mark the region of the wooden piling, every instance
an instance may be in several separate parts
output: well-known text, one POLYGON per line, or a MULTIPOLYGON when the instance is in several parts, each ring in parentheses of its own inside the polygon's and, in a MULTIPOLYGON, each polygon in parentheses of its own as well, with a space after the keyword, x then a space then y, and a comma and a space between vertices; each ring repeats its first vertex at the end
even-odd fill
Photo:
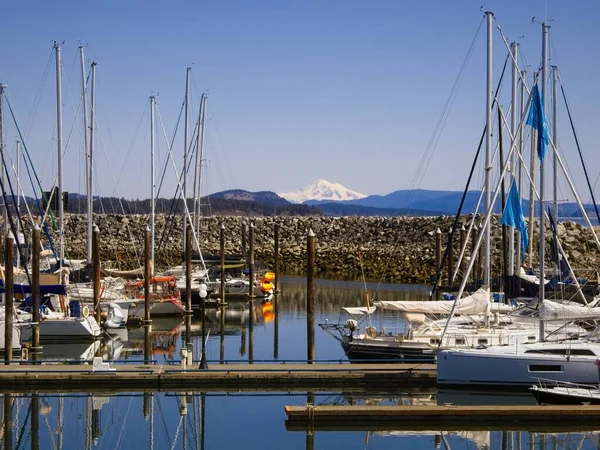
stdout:
POLYGON ((41 241, 41 232, 39 226, 36 224, 33 229, 32 236, 32 313, 32 317, 34 324, 32 331, 32 344, 31 351, 33 360, 36 361, 40 359, 41 350, 39 325, 40 321, 40 305, 41 301, 40 288, 40 263, 41 241))
POLYGON ((192 250, 193 246, 191 225, 187 225, 186 228, 185 262, 186 286, 186 314, 192 314, 192 295, 191 288, 192 266, 191 262, 192 260, 192 250))
POLYGON ((279 293, 279 276, 280 272, 279 249, 279 235, 280 227, 279 223, 275 223, 274 226, 274 272, 275 276, 274 285, 274 292, 275 294, 279 293))
POLYGON ((152 354, 151 328, 151 325, 148 323, 143 326, 144 328, 144 362, 147 363, 151 360, 152 354))
MULTIPOLYGON (((222 221, 220 227, 220 257, 221 261, 220 280, 221 304, 224 305, 226 301, 225 282, 226 275, 225 274, 225 227, 222 221)), ((222 315, 223 320, 225 315, 222 315)))
POLYGON ((13 334, 13 303, 14 299, 13 294, 14 268, 13 264, 14 240, 10 233, 5 238, 4 254, 5 258, 5 271, 4 280, 5 292, 4 296, 5 304, 5 364, 9 365, 12 360, 13 334))
POLYGON ((242 258, 246 259, 247 255, 246 248, 247 248, 246 235, 246 231, 247 225, 245 221, 243 221, 241 225, 241 250, 242 258))
POLYGON ((453 231, 452 226, 448 232, 448 254, 447 267, 448 271, 447 278, 449 287, 452 283, 452 279, 454 259, 453 244, 453 231))
MULTIPOLYGON (((39 442, 39 410, 40 398, 38 393, 32 393, 31 396, 31 450, 39 450, 40 447, 39 442)), ((5 429, 5 432, 10 431, 5 429)))
POLYGON ((101 320, 100 301, 100 266, 99 243, 99 228, 94 224, 92 235, 92 254, 93 276, 93 300, 94 312, 97 323, 100 324, 101 320))
POLYGON ((144 259, 144 286, 145 308, 145 313, 143 323, 147 324, 151 324, 150 309, 150 289, 151 267, 152 263, 150 259, 151 251, 150 247, 151 243, 150 229, 147 226, 145 234, 144 259))
POLYGON ((436 268, 439 275, 438 279, 436 280, 438 285, 442 284, 441 283, 442 273, 441 261, 442 263, 442 242, 441 238, 442 232, 438 227, 435 232, 436 257, 436 268))
POLYGON ((307 237, 307 303, 306 307, 307 313, 307 362, 313 365, 315 358, 315 288, 314 284, 315 266, 315 235, 311 228, 309 229, 307 237))
POLYGON ((249 293, 248 297, 249 309, 249 327, 248 354, 249 362, 252 363, 254 358, 254 335, 253 331, 254 325, 254 284, 255 280, 254 265, 254 224, 250 222, 249 231, 249 293))

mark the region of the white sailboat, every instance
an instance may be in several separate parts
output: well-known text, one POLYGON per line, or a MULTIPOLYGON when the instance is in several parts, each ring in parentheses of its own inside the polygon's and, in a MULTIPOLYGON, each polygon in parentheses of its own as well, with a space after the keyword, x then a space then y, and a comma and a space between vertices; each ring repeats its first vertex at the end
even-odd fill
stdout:
MULTIPOLYGON (((539 283, 539 297, 541 301, 540 331, 539 342, 501 346, 493 346, 481 349, 457 350, 442 351, 438 356, 437 377, 439 385, 510 385, 517 386, 522 385, 531 386, 537 378, 568 382, 597 384, 600 380, 596 363, 600 355, 600 342, 598 328, 582 339, 567 339, 550 342, 545 334, 549 320, 566 322, 570 319, 580 318, 593 319, 599 316, 593 311, 588 311, 589 315, 573 306, 557 305, 546 300, 544 283, 539 283)), ((557 150, 547 135, 543 101, 545 97, 545 84, 547 68, 548 26, 542 23, 543 35, 542 95, 535 84, 530 98, 531 108, 528 123, 539 131, 538 144, 538 154, 540 161, 540 204, 543 205, 544 195, 544 166, 545 144, 550 143, 557 161, 559 161, 557 150)), ((544 279, 545 269, 545 212, 542 206, 540 217, 539 249, 540 279, 544 279)))

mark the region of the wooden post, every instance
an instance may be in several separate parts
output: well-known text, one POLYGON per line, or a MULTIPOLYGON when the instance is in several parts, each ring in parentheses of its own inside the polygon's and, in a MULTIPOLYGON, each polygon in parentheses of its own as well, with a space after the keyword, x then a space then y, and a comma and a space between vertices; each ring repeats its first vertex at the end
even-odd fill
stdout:
POLYGON ((4 296, 5 304, 5 364, 9 365, 12 360, 13 336, 13 282, 13 262, 14 240, 10 232, 5 238, 5 274, 4 278, 5 292, 4 296))
POLYGON ((274 271, 275 276, 274 285, 274 292, 275 294, 279 293, 279 278, 280 272, 279 249, 279 235, 280 227, 279 223, 275 223, 274 226, 274 266, 275 264, 274 271))
POLYGON ((146 364, 150 361, 152 354, 152 353, 151 328, 150 321, 143 326, 144 330, 144 361, 146 364))
POLYGON ((474 283, 478 279, 479 273, 479 253, 475 251, 476 242, 479 234, 479 228, 475 223, 473 227, 473 232, 471 238, 471 256, 474 260, 472 268, 471 276, 474 283))
MULTIPOLYGON (((463 223, 460 230, 460 245, 461 251, 462 253, 462 249, 465 247, 466 237, 466 229, 463 223)), ((463 257, 459 263, 460 270, 463 274, 466 266, 465 261, 466 252, 463 252, 463 257)))
POLYGON ((246 240, 246 223, 244 220, 241 225, 241 250, 242 258, 246 260, 247 255, 246 250, 247 245, 246 240))
POLYGON ((442 249, 441 236, 441 231, 438 226, 435 232, 436 257, 436 271, 439 275, 436 281, 439 287, 440 283, 441 285, 442 271, 441 262, 442 258, 442 254, 441 247, 442 249))
POLYGON ((315 298, 315 288, 314 284, 315 266, 315 235, 311 228, 309 229, 307 237, 307 308, 307 361, 310 365, 314 363, 315 355, 315 298))
POLYGON ((101 320, 100 301, 100 266, 99 243, 99 229, 95 224, 93 228, 92 239, 92 254, 93 276, 93 298, 94 312, 97 323, 100 324, 101 320))
POLYGON ((225 231, 225 227, 223 222, 221 222, 220 229, 220 256, 221 262, 220 281, 221 303, 224 307, 226 301, 225 282, 225 237, 224 235, 225 231))
POLYGON ((39 226, 36 224, 33 229, 32 236, 32 306, 32 317, 34 324, 32 331, 32 345, 31 349, 32 353, 32 359, 35 361, 39 360, 41 351, 39 326, 40 320, 40 304, 41 300, 40 289, 40 263, 41 241, 41 232, 39 226))
POLYGON ((447 277, 448 281, 448 285, 449 287, 452 283, 453 263, 454 256, 453 247, 453 231, 452 226, 449 230, 448 235, 448 257, 447 266, 448 272, 447 277))
POLYGON ((145 242, 144 253, 145 257, 144 272, 144 286, 145 308, 145 313, 143 323, 147 324, 151 324, 150 309, 150 289, 151 267, 152 262, 150 258, 151 258, 151 251, 150 247, 151 243, 150 229, 147 226, 145 234, 145 242))
POLYGON ((192 294, 191 289, 192 267, 191 260, 192 262, 192 251, 193 247, 191 226, 187 224, 186 229, 185 261, 186 287, 186 314, 192 314, 192 294))
POLYGON ((249 311, 249 335, 248 354, 249 362, 252 363, 254 358, 253 343, 254 345, 253 339, 254 335, 253 331, 254 325, 254 283, 255 279, 254 266, 254 224, 250 222, 249 231, 249 293, 248 297, 249 311))

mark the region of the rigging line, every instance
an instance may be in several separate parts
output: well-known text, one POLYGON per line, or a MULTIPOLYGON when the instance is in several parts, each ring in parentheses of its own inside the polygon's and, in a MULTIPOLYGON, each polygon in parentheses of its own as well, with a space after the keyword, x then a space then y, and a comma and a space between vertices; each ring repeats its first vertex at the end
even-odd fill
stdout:
MULTIPOLYGON (((5 181, 0 178, 0 187, 2 191, 2 196, 4 204, 7 209, 7 216, 10 223, 10 227, 16 242, 19 255, 20 263, 24 268, 29 284, 31 284, 31 280, 25 255, 22 247, 23 245, 20 241, 17 229, 14 222, 14 217, 8 210, 9 202, 6 193, 4 181, 8 182, 9 187, 11 192, 12 204, 16 207, 14 191, 9 176, 5 181)), ((5 173, 9 173, 4 152, 0 152, 0 156, 5 173)), ((23 222, 22 221, 21 216, 17 211, 17 216, 19 223, 20 229, 24 230, 23 222)), ((12 264, 12 261, 6 261, 7 264, 12 264)), ((25 248, 29 247, 25 242, 25 248)))
POLYGON ((583 168, 586 181, 594 206, 595 211, 599 222, 600 222, 600 213, 598 209, 597 203, 595 199, 594 192, 590 182, 587 169, 582 153, 577 134, 575 129, 573 120, 570 108, 567 99, 563 83, 561 78, 559 74, 560 87, 562 94, 564 100, 570 123, 576 144, 581 163, 583 168))
MULTIPOLYGON (((145 107, 140 118, 140 120, 136 129, 132 140, 128 150, 125 156, 125 161, 124 159, 123 165, 119 174, 118 175, 118 179, 121 180, 124 170, 128 168, 127 162, 131 153, 139 131, 144 120, 145 119, 150 106, 149 107, 149 102, 145 102, 145 107)), ((116 187, 116 182, 115 185, 116 187)))
MULTIPOLYGON (((170 159, 177 179, 177 168, 171 151, 172 143, 168 150, 167 157, 165 161, 165 172, 166 170, 167 163, 170 159)), ((192 234, 193 240, 196 245, 200 250, 199 239, 193 226, 192 228, 192 234)), ((157 113, 163 134, 166 139, 166 134, 164 126, 160 112, 157 107, 157 113)), ((188 207, 187 202, 184 202, 184 212, 187 217, 189 222, 192 223, 190 213, 188 207)), ((201 252, 199 252, 200 259, 201 263, 201 267, 206 271, 206 266, 201 252)), ((178 187, 182 193, 181 185, 178 178, 178 187)), ((166 227, 166 221, 165 222, 165 229, 166 227)))
POLYGON ((34 99, 27 116, 24 127, 25 133, 24 131, 25 136, 28 136, 36 116, 44 87, 48 78, 48 74, 53 60, 54 53, 54 49, 51 49, 46 66, 41 79, 40 84, 35 94, 34 99))
MULTIPOLYGON (((50 203, 47 196, 42 187, 39 178, 35 169, 25 141, 13 110, 8 96, 5 96, 4 98, 11 114, 12 119, 19 135, 24 150, 23 157, 26 155, 27 159, 25 165, 27 169, 31 185, 35 196, 38 209, 41 215, 43 210, 40 204, 38 196, 35 193, 35 187, 31 177, 30 165, 42 197, 45 200, 50 203)), ((48 226, 45 220, 42 221, 46 236, 50 243, 54 256, 56 256, 56 252, 54 248, 50 234, 48 230, 48 226)), ((52 219, 52 224, 55 230, 57 229, 57 223, 51 211, 50 215, 52 219)))
MULTIPOLYGON (((487 129, 487 124, 482 133, 474 160, 472 164, 466 185, 461 198, 457 212, 455 216, 449 238, 449 242, 453 242, 455 232, 456 232, 466 197, 477 163, 484 141, 487 129)), ((442 273, 442 269, 445 265, 449 254, 449 246, 447 245, 444 251, 440 265, 437 269, 432 289, 430 292, 430 301, 438 287, 438 282, 442 273)), ((506 70, 508 61, 508 55, 505 60, 502 72, 496 88, 495 94, 493 98, 491 107, 493 108, 496 103, 496 97, 499 93, 506 70)))
MULTIPOLYGON (((223 155, 225 161, 225 165, 229 176, 231 180, 235 180, 228 157, 225 147, 222 140, 221 135, 215 121, 213 117, 211 104, 208 102, 207 106, 209 113, 207 116, 208 120, 207 121, 205 117, 205 123, 210 122, 215 132, 217 139, 219 145, 221 150, 220 152, 215 152, 215 156, 218 162, 219 155, 223 155)), ((225 182, 222 186, 226 187, 225 182)), ((205 131, 205 135, 207 134, 205 131)))
POLYGON ((21 431, 17 440, 16 446, 16 450, 18 450, 20 446, 25 430, 26 426, 27 423, 31 414, 32 404, 31 400, 30 398, 29 406, 24 420, 23 425, 21 428, 21 431))
POLYGON ((125 428, 125 424, 128 418, 131 407, 134 397, 131 397, 124 417, 122 423, 123 421, 123 427, 122 425, 121 430, 118 436, 116 444, 114 448, 120 448, 120 444, 123 433, 125 428))
POLYGON ((179 423, 176 430, 173 442, 171 446, 171 450, 174 450, 176 444, 179 436, 183 421, 183 415, 180 414, 180 418, 179 423))
POLYGON ((436 140, 436 136, 442 132, 447 116, 450 111, 467 67, 472 55, 477 40, 484 22, 485 16, 483 16, 476 31, 475 35, 469 47, 467 54, 464 59, 440 115, 438 119, 420 162, 415 175, 412 181, 404 201, 403 206, 407 205, 411 198, 412 190, 422 182, 425 173, 436 147, 439 137, 436 140), (428 156, 430 152, 432 156, 428 156))

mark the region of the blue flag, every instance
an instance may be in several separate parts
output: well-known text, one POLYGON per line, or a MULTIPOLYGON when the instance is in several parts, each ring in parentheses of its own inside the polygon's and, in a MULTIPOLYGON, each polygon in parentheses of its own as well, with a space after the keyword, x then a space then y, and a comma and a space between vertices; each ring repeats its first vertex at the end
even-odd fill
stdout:
POLYGON ((544 109, 543 101, 541 97, 536 83, 533 88, 532 95, 532 99, 526 124, 537 130, 537 153, 540 160, 543 160, 546 153, 546 146, 548 145, 549 141, 546 119, 544 109))
POLYGON ((521 236, 521 252, 522 258, 524 258, 528 244, 528 235, 527 228, 522 210, 520 197, 515 179, 513 179, 508 196, 507 200, 501 219, 501 224, 517 228, 521 236))

